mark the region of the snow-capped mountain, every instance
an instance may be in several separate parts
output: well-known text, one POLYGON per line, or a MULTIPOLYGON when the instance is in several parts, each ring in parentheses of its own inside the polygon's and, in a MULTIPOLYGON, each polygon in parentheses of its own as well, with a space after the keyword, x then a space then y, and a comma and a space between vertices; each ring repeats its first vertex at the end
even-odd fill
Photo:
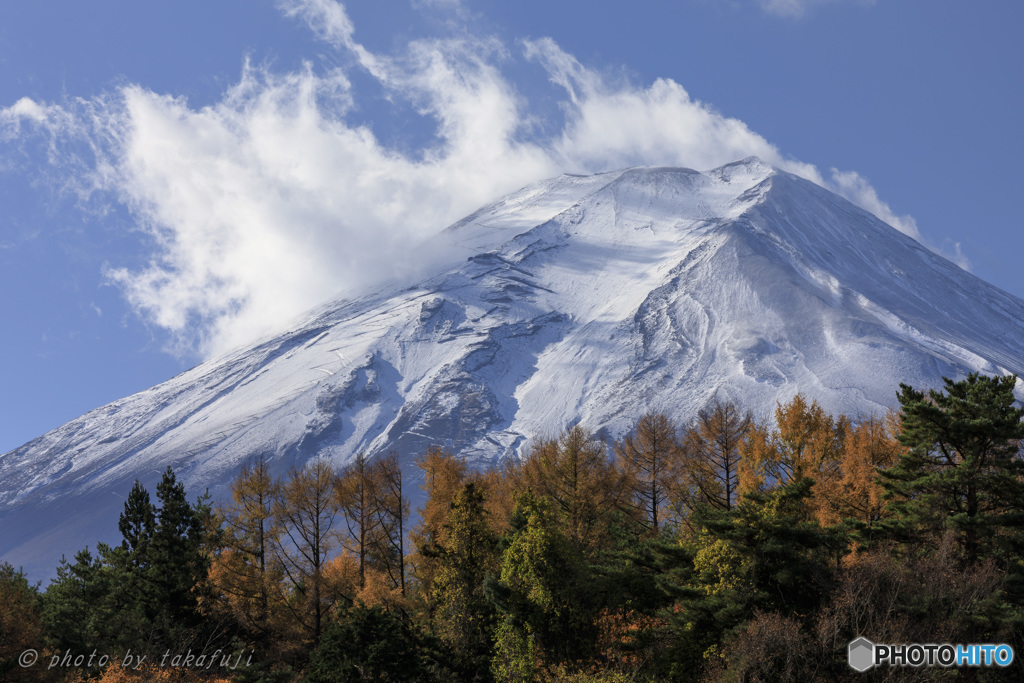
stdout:
POLYGON ((1024 301, 988 285, 839 197, 806 181, 749 158, 705 173, 680 168, 638 168, 589 176, 561 176, 517 191, 448 228, 424 248, 449 255, 448 264, 418 284, 326 306, 293 330, 198 366, 160 385, 91 412, 0 457, 0 557, 39 575, 50 575, 59 557, 99 540, 115 541, 123 499, 136 477, 152 488, 167 464, 173 466, 193 496, 206 487, 219 497, 245 457, 268 452, 281 470, 320 454, 343 464, 356 452, 398 451, 407 461, 433 444, 447 446, 481 468, 498 458, 522 454, 533 436, 554 435, 576 420, 607 437, 620 437, 643 411, 662 410, 684 422, 715 397, 728 397, 764 416, 800 390, 828 409, 855 417, 881 412, 894 404, 898 381, 926 388, 969 371, 1003 373, 1024 371, 1024 301))

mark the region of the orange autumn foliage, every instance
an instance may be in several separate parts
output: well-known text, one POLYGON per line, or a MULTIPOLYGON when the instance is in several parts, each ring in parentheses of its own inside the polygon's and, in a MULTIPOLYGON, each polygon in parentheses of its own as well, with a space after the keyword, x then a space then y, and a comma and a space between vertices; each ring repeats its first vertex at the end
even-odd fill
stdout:
POLYGON ((682 442, 685 498, 684 503, 691 511, 698 502, 722 510, 732 510, 741 492, 742 448, 754 426, 752 414, 748 411, 744 411, 730 401, 717 401, 699 412, 697 417, 683 433, 682 442))
POLYGON ((614 445, 619 470, 626 475, 632 498, 641 519, 656 534, 669 516, 668 509, 672 501, 676 481, 680 475, 680 468, 683 453, 676 424, 664 413, 647 412, 639 418, 633 430, 614 445))
POLYGON ((368 607, 378 606, 389 612, 404 612, 409 610, 410 602, 402 592, 400 587, 395 586, 386 573, 371 569, 366 572, 363 588, 358 592, 356 597, 357 601, 368 607))
POLYGON ((815 400, 809 404, 803 394, 797 394, 789 404, 776 404, 776 427, 772 429, 762 426, 753 427, 743 449, 740 479, 741 491, 746 492, 769 490, 809 478, 815 481, 807 517, 821 517, 820 512, 825 506, 824 500, 834 488, 842 475, 841 463, 850 422, 843 414, 837 419, 826 413, 815 400))
POLYGON ((871 418, 855 426, 848 426, 840 468, 840 476, 825 490, 818 518, 825 524, 833 524, 845 519, 853 519, 870 525, 882 518, 885 513, 886 505, 877 475, 878 469, 886 469, 894 465, 906 448, 899 443, 900 418, 898 413, 890 411, 883 419, 871 418))
POLYGON ((464 460, 436 446, 429 448, 423 456, 414 460, 414 464, 421 470, 424 480, 421 486, 426 498, 424 505, 419 511, 421 521, 410 533, 412 551, 408 558, 411 573, 421 585, 424 594, 429 594, 437 569, 437 562, 432 558, 426 556, 420 551, 443 542, 451 503, 468 477, 468 468, 464 460))
POLYGON ((755 425, 744 447, 740 486, 746 492, 768 490, 807 478, 815 480, 807 516, 824 525, 834 525, 845 519, 853 519, 870 524, 881 518, 885 508, 881 487, 877 480, 877 471, 892 466, 904 450, 897 438, 900 429, 899 414, 891 412, 881 419, 873 417, 855 425, 844 415, 834 417, 826 413, 815 400, 809 404, 800 393, 788 404, 777 404, 775 429, 755 425))
POLYGON ((331 604, 351 604, 356 600, 360 590, 360 582, 359 566, 357 558, 346 550, 326 561, 323 567, 323 581, 326 594, 331 604))
POLYGON ((517 484, 521 492, 530 491, 535 495, 548 498, 563 517, 567 538, 577 547, 589 555, 608 540, 610 513, 615 510, 627 511, 632 507, 633 479, 630 473, 620 468, 618 463, 610 459, 606 445, 578 424, 561 434, 558 439, 544 439, 536 441, 522 464, 520 478, 517 484))

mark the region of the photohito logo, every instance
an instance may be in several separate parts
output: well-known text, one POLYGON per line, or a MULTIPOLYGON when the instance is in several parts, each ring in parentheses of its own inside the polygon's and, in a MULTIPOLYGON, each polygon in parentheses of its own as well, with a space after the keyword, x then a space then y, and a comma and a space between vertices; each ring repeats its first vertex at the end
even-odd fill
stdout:
POLYGON ((874 647, 873 643, 865 638, 861 637, 849 643, 848 650, 848 661, 850 666, 859 672, 863 672, 874 666, 874 647))
POLYGON ((1008 667, 1014 660, 1014 651, 1011 646, 1004 644, 971 644, 967 645, 935 644, 876 644, 866 638, 860 637, 848 643, 848 664, 859 673, 883 664, 891 666, 940 666, 944 667, 961 666, 979 667, 984 666, 1008 667))

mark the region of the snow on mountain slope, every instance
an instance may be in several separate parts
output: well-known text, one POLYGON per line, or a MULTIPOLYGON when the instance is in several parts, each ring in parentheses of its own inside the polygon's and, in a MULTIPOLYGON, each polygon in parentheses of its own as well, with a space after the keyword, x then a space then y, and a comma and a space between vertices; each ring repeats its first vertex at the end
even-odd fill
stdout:
POLYGON ((892 406, 898 382, 937 387, 945 374, 1020 372, 1024 367, 1024 302, 974 277, 835 195, 752 158, 704 173, 686 169, 639 168, 590 176, 562 176, 519 190, 452 226, 423 248, 449 257, 446 266, 418 284, 324 307, 295 329, 194 368, 154 388, 98 409, 0 457, 0 556, 39 575, 51 574, 58 559, 98 539, 117 541, 116 520, 135 478, 152 487, 167 464, 174 467, 194 495, 206 487, 218 498, 246 456, 268 452, 280 471, 320 454, 342 465, 355 453, 396 449, 407 461, 433 444, 448 446, 481 468, 501 457, 521 455, 533 436, 554 434, 576 420, 609 437, 618 437, 645 410, 656 409, 686 421, 715 396, 732 398, 764 417, 799 390, 817 398, 827 410, 860 417, 892 406))

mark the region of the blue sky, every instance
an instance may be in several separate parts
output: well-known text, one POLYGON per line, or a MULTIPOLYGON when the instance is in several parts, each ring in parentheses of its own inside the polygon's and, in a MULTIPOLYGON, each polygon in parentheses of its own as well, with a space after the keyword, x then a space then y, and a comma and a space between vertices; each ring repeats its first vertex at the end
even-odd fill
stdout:
POLYGON ((753 153, 836 190, 1005 290, 1024 297, 1017 267, 1024 243, 1018 200, 1024 175, 1024 141, 1020 121, 1024 88, 1024 4, 1009 0, 674 0, 603 1, 353 0, 232 0, 144 3, 43 1, 0 4, 0 452, 5 452, 93 408, 160 382, 205 358, 283 326, 311 306, 418 265, 407 247, 501 193, 560 172, 591 172, 638 164, 675 164, 704 169, 753 153))

